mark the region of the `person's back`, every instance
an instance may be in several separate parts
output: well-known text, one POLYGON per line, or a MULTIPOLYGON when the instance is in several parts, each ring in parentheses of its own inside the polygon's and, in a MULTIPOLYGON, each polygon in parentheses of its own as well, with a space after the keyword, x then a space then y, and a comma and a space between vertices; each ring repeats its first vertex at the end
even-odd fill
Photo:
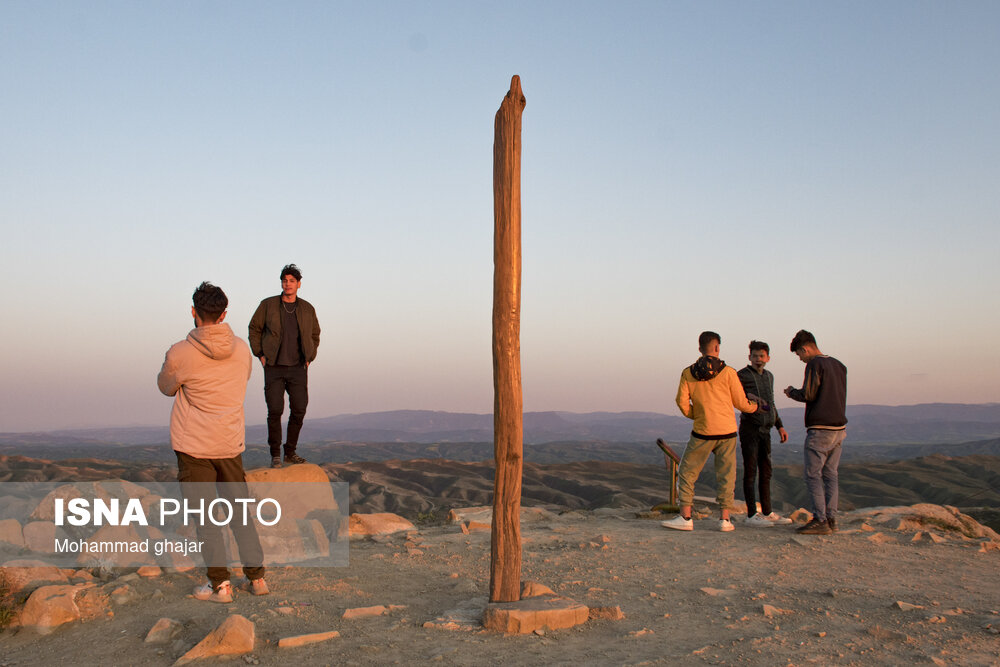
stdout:
POLYGON ((806 403, 805 412, 805 427, 810 428, 841 428, 847 425, 846 408, 847 368, 843 363, 833 357, 826 355, 817 355, 807 363, 802 393, 806 403))
POLYGON ((243 452, 245 435, 244 399, 251 372, 251 355, 248 345, 235 335, 228 324, 218 323, 194 328, 187 337, 170 348, 158 378, 158 386, 165 395, 176 396, 171 415, 171 442, 173 449, 200 458, 229 458, 243 452))

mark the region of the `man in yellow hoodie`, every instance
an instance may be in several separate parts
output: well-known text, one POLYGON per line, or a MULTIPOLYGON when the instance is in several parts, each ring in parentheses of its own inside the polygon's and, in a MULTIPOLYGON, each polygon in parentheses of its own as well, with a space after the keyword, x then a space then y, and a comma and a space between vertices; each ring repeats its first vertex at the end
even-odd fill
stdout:
POLYGON ((738 431, 733 408, 745 413, 757 412, 758 405, 747 397, 735 369, 727 366, 719 357, 721 338, 716 332, 706 331, 699 335, 699 350, 702 356, 682 373, 676 398, 676 402, 684 416, 694 421, 692 432, 679 466, 679 491, 680 515, 660 524, 666 528, 689 531, 694 529, 691 517, 695 483, 710 454, 714 454, 718 502, 720 509, 719 530, 726 532, 735 530, 729 515, 733 507, 736 473, 736 451, 738 431))

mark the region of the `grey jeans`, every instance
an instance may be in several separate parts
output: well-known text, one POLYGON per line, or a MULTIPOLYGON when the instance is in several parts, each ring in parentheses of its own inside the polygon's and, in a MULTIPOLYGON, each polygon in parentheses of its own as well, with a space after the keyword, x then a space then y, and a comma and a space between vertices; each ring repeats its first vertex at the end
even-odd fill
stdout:
POLYGON ((838 468, 842 450, 841 446, 846 434, 846 430, 813 429, 808 429, 804 447, 804 475, 808 493, 812 502, 812 509, 815 520, 823 521, 836 516, 839 497, 839 483, 838 468))

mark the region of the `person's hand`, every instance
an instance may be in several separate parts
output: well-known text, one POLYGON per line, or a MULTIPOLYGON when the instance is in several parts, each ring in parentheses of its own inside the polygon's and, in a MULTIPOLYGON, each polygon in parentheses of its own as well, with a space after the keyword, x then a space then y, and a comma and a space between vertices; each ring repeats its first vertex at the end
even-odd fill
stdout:
POLYGON ((789 386, 784 389, 784 393, 787 397, 791 397, 791 392, 795 389, 791 386, 789 386))
POLYGON ((261 363, 262 367, 262 368, 266 366, 266 360, 265 356, 261 355, 262 356, 258 357, 261 363))
POLYGON ((746 396, 749 401, 759 403, 761 402, 759 398, 759 397, 752 393, 747 393, 746 396))
POLYGON ((787 442, 788 438, 788 434, 786 430, 784 428, 780 428, 778 429, 780 438, 780 442, 783 443, 787 442))

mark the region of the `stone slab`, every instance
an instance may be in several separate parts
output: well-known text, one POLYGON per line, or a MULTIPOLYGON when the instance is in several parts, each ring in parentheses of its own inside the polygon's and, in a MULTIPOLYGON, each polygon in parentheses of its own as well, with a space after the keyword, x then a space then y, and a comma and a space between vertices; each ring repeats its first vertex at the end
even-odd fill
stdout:
POLYGON ((488 629, 507 634, 527 634, 539 630, 552 630, 568 628, 585 623, 589 617, 589 607, 568 598, 555 596, 540 596, 512 602, 488 604, 484 613, 483 625, 488 629))

